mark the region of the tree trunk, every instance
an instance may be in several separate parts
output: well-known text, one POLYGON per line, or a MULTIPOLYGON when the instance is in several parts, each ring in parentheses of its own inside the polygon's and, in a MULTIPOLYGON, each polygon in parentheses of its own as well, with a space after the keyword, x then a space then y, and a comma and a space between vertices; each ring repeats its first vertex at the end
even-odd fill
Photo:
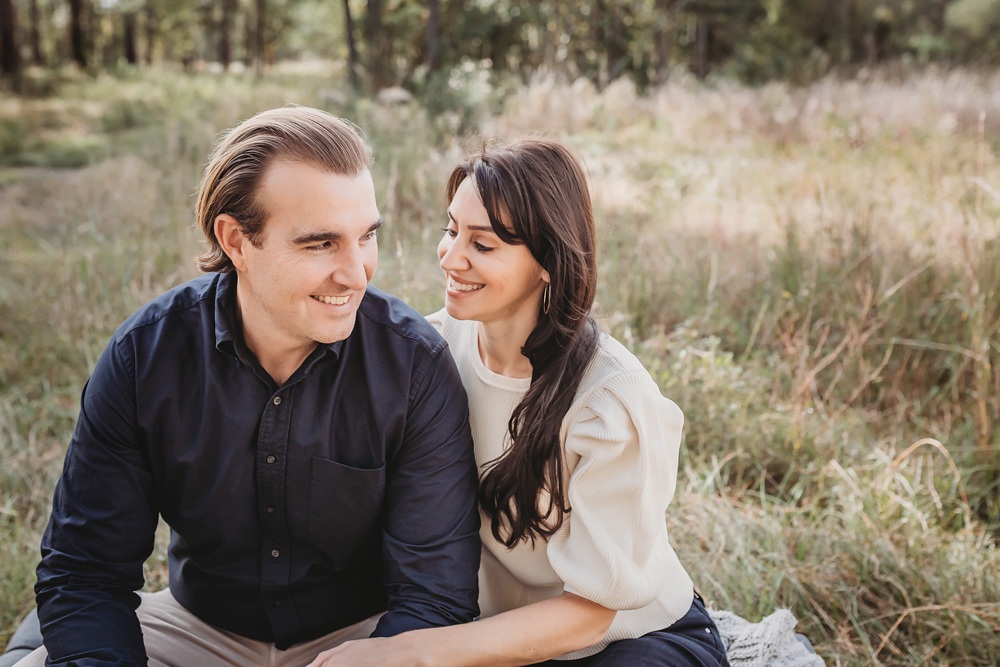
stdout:
POLYGON ((70 12, 70 39, 73 58, 82 69, 87 67, 87 58, 84 29, 83 25, 85 9, 84 4, 84 0, 69 0, 70 12))
POLYGON ((148 3, 145 13, 145 23, 146 49, 144 61, 147 65, 153 64, 154 46, 156 39, 157 18, 155 13, 148 3))
POLYGON ((256 19, 255 42, 255 70, 257 76, 261 76, 263 72, 265 61, 265 36, 266 14, 266 0, 256 0, 256 19))
POLYGON ((231 36, 233 21, 233 16, 236 10, 236 6, 235 0, 221 0, 221 16, 219 24, 219 31, 218 58, 224 70, 228 70, 232 61, 232 41, 231 36))
POLYGON ((350 79, 352 86, 355 91, 359 90, 360 86, 357 69, 359 65, 355 37, 354 23, 350 7, 350 0, 343 0, 345 16, 345 27, 349 57, 348 64, 350 79))
POLYGON ((129 64, 134 65, 138 64, 137 45, 137 23, 136 14, 130 12, 123 15, 123 22, 124 32, 123 36, 124 42, 124 54, 126 59, 129 64))
POLYGON ((709 28, 708 24, 701 20, 697 20, 695 33, 696 51, 696 76, 700 79, 706 79, 708 72, 708 42, 709 28))
POLYGON ((621 0, 613 0, 612 5, 611 28, 608 46, 608 54, 609 82, 615 80, 624 68, 624 53, 622 47, 622 35, 623 21, 621 0))
POLYGON ((36 65, 44 65, 45 61, 41 43, 41 26, 40 28, 41 17, 38 4, 38 0, 30 0, 29 9, 30 31, 29 35, 32 57, 32 62, 36 65))
POLYGON ((253 55, 255 48, 255 40, 253 27, 253 23, 248 11, 244 11, 243 30, 244 28, 244 42, 243 59, 244 65, 248 68, 252 68, 254 60, 253 55))
POLYGON ((692 0, 674 0, 673 4, 668 7, 669 0, 657 0, 657 6, 660 12, 660 22, 657 33, 656 42, 656 84, 661 86, 666 84, 668 80, 671 54, 675 43, 678 20, 678 15, 692 0))
POLYGON ((20 74, 21 63, 18 39, 18 29, 16 9, 13 0, 0 0, 0 71, 3 75, 15 78, 20 74))
POLYGON ((659 85, 665 84, 668 76, 672 26, 672 17, 667 6, 667 0, 657 0, 656 4, 657 26, 654 38, 655 59, 654 64, 654 84, 659 85))
POLYGON ((365 26, 369 80, 372 86, 372 92, 377 91, 385 86, 385 71, 384 55, 382 46, 383 30, 381 12, 381 0, 368 0, 365 26))
MULTIPOLYGON (((603 15, 604 11, 603 0, 594 0, 590 24, 591 28, 591 37, 594 48, 598 54, 605 53, 605 33, 603 23, 603 15)), ((606 84, 605 77, 606 71, 603 71, 602 65, 599 56, 596 70, 593 77, 593 81, 598 88, 602 88, 606 84)))
POLYGON ((439 4, 438 0, 428 0, 428 7, 429 11, 428 22, 428 43, 427 64, 429 72, 433 72, 437 69, 438 61, 439 37, 439 4))

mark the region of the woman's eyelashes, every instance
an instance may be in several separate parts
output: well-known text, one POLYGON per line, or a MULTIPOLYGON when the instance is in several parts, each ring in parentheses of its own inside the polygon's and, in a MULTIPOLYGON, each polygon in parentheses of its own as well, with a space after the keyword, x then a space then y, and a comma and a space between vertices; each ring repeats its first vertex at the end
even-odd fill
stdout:
MULTIPOLYGON (((471 244, 478 252, 484 253, 492 252, 495 248, 484 244, 478 241, 472 241, 471 244)), ((458 231, 450 227, 446 227, 441 230, 449 237, 453 239, 458 236, 458 231)))

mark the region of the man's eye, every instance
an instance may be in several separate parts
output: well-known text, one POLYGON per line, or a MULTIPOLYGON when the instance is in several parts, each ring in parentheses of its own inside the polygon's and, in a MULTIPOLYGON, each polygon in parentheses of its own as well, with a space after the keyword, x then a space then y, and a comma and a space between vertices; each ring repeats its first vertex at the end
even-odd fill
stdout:
POLYGON ((364 236, 364 240, 373 240, 377 239, 377 231, 373 230, 364 236))
POLYGON ((322 250, 330 248, 332 246, 331 242, 327 241, 322 243, 310 246, 308 246, 308 249, 313 250, 322 250))

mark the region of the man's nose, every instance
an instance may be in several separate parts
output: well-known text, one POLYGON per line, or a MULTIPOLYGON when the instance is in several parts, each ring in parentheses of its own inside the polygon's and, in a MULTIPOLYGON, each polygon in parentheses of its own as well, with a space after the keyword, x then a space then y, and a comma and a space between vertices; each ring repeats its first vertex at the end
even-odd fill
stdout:
POLYGON ((334 282, 354 291, 362 291, 367 287, 369 274, 366 262, 374 264, 373 252, 368 249, 355 248, 340 257, 334 268, 332 278, 334 282))

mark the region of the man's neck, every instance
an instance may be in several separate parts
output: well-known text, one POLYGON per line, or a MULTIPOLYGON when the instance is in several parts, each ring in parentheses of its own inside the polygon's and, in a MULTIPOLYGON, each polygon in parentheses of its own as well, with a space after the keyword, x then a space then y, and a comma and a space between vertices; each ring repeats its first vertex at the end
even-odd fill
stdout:
POLYGON ((268 316, 260 310, 252 296, 243 292, 239 280, 237 284, 236 316, 246 346, 278 386, 282 386, 295 372, 318 345, 315 341, 302 342, 290 340, 278 333, 268 334, 269 327, 260 325, 268 316))

